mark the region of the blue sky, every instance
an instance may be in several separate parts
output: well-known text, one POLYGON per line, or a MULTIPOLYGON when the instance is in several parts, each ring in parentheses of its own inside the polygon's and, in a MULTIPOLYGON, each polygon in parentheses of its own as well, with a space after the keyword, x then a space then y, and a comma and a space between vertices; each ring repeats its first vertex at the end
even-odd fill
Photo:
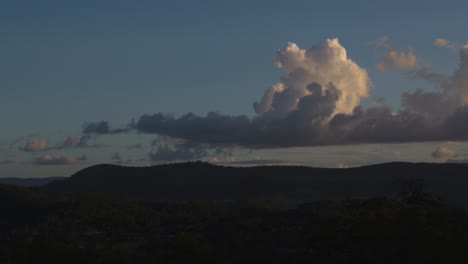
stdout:
MULTIPOLYGON (((0 5, 0 70, 2 74, 0 81, 0 118, 4 123, 0 137, 0 160, 11 161, 0 166, 0 176, 42 176, 71 173, 84 166, 104 162, 113 162, 110 158, 114 152, 133 159, 145 159, 148 149, 128 150, 128 146, 139 144, 149 146, 154 135, 129 134, 120 136, 98 136, 92 139, 106 148, 58 150, 38 153, 24 153, 17 148, 39 137, 47 137, 50 144, 57 144, 70 135, 80 135, 83 122, 106 120, 116 126, 121 126, 142 115, 160 112, 180 115, 190 112, 200 115, 213 111, 229 115, 256 116, 252 104, 261 99, 266 89, 277 82, 285 73, 272 62, 272 57, 289 42, 297 43, 303 49, 322 43, 329 38, 339 38, 349 57, 368 72, 373 85, 370 95, 383 99, 396 110, 400 107, 400 93, 421 87, 430 90, 431 84, 409 78, 397 71, 378 73, 374 67, 385 54, 385 49, 368 45, 371 41, 387 35, 392 48, 406 52, 412 47, 419 59, 433 71, 450 75, 459 65, 459 53, 433 46, 432 42, 437 38, 444 38, 461 44, 468 43, 468 37, 465 33, 468 22, 466 1, 427 1, 419 3, 406 1, 134 1, 3 1, 0 5), (89 159, 83 164, 38 166, 31 164, 39 157, 46 155, 79 157, 84 153, 89 159), (33 135, 11 147, 11 142, 28 135, 33 135)), ((240 159, 297 159, 297 163, 303 163, 316 150, 301 149, 298 157, 297 148, 246 151, 236 149, 240 159)), ((411 160, 431 161, 431 152, 438 146, 450 144, 442 142, 423 145, 416 143, 411 160)), ((345 146, 346 151, 381 148, 391 153, 396 146, 345 146)), ((326 167, 341 162, 340 154, 324 157, 326 167)), ((389 154, 377 162, 402 159, 389 154)), ((320 152, 336 152, 336 147, 321 147, 320 152)), ((449 143, 463 153, 464 143, 449 143)))

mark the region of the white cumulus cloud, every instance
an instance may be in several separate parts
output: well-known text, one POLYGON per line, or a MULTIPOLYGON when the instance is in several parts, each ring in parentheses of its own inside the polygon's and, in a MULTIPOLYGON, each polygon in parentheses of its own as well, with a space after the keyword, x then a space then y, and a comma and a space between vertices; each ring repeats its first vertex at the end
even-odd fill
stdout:
POLYGON ((286 72, 286 75, 281 78, 279 83, 274 85, 267 90, 261 101, 254 104, 257 113, 263 113, 267 117, 273 119, 283 118, 288 113, 297 108, 299 103, 302 98, 311 94, 311 90, 307 87, 311 84, 316 83, 323 87, 322 93, 325 93, 328 88, 330 83, 339 91, 340 97, 336 103, 336 107, 330 117, 338 113, 351 113, 356 106, 360 104, 360 98, 369 96, 369 91, 371 84, 367 71, 361 67, 348 57, 346 49, 340 43, 337 39, 327 39, 324 43, 312 47, 308 49, 302 49, 294 43, 290 43, 283 49, 279 50, 273 60, 275 64, 286 72))

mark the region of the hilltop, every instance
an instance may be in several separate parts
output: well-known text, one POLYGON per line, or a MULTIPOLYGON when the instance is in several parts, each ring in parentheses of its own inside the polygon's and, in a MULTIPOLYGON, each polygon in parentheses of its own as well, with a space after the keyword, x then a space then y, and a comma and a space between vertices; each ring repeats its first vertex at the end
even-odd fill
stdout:
POLYGON ((298 166, 277 166, 237 167, 219 166, 202 162, 187 162, 145 167, 129 167, 113 165, 97 165, 81 170, 65 180, 54 181, 44 186, 46 190, 58 192, 105 195, 121 197, 142 198, 152 198, 172 200, 232 200, 277 199, 306 201, 357 198, 366 198, 378 196, 395 196, 404 189, 407 184, 416 181, 423 182, 427 190, 447 200, 461 204, 468 205, 468 198, 465 194, 465 188, 468 184, 468 164, 405 163, 396 162, 353 168, 338 169, 326 168, 317 168, 298 166))

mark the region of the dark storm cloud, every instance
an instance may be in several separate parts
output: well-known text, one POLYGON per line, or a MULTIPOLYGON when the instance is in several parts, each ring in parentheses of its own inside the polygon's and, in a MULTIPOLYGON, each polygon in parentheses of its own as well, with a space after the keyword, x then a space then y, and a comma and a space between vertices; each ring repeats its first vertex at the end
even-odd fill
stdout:
MULTIPOLYGON (((261 116, 241 122, 237 122, 235 117, 216 114, 216 120, 209 114, 205 117, 190 115, 190 119, 185 116, 178 118, 162 118, 163 114, 156 114, 154 119, 146 115, 132 127, 140 132, 154 133, 191 140, 208 144, 234 144, 252 148, 327 145, 343 144, 409 142, 444 140, 452 133, 448 126, 462 125, 454 121, 436 124, 422 115, 405 111, 394 113, 389 106, 382 105, 365 109, 358 107, 350 114, 337 114, 331 118, 331 114, 340 95, 332 88, 328 88, 323 95, 317 88, 310 96, 303 97, 298 104, 298 107, 281 120, 264 120, 261 116), (217 127, 221 122, 224 127, 232 127, 236 129, 226 129, 217 127), (158 129, 147 129, 149 127, 158 129)), ((459 114, 451 118, 456 120, 460 119, 459 114)))
POLYGON ((451 101, 446 98, 442 93, 438 92, 426 92, 421 89, 417 89, 413 92, 404 92, 401 96, 401 104, 404 109, 409 112, 429 118, 436 119, 440 120, 440 119, 445 117, 453 111, 454 106, 451 101))
POLYGON ((190 113, 177 118, 171 115, 167 115, 160 113, 149 115, 144 115, 135 123, 130 126, 137 131, 148 133, 152 133, 169 136, 175 138, 179 138, 191 140, 198 142, 204 142, 216 144, 234 144, 248 137, 250 126, 250 120, 245 116, 228 116, 219 114, 214 112, 210 112, 204 118, 190 113))
POLYGON ((468 140, 468 106, 464 106, 459 108, 445 120, 444 127, 444 131, 446 135, 450 138, 460 140, 468 140))
MULTIPOLYGON (((239 145, 250 148, 258 148, 327 145, 373 143, 394 143, 451 140, 468 140, 468 108, 462 107, 444 119, 437 121, 424 115, 410 111, 393 112, 391 108, 384 105, 371 107, 366 109, 358 106, 351 114, 337 114, 330 119, 329 113, 335 99, 338 95, 331 92, 327 95, 304 97, 299 104, 297 109, 289 113, 285 118, 278 120, 266 121, 259 117, 253 119, 210 113, 206 116, 197 116, 190 114, 177 118, 159 113, 154 115, 146 115, 132 125, 132 129, 145 133, 152 133, 212 145, 239 145), (323 97, 328 98, 321 101, 316 97, 323 97)), ((168 160, 172 156, 184 156, 188 158, 192 156, 203 156, 197 151, 188 151, 185 147, 173 149, 162 146, 154 153, 153 158, 168 160)))
POLYGON ((427 81, 433 84, 437 86, 435 87, 445 87, 449 84, 450 78, 442 74, 431 72, 429 72, 427 68, 423 67, 415 71, 411 71, 406 75, 410 78, 415 79, 419 79, 427 81))

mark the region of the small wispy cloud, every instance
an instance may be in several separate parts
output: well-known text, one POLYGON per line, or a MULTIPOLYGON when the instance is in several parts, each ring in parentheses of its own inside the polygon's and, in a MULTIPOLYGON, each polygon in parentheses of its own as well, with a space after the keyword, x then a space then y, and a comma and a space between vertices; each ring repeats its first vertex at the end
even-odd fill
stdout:
POLYGON ((376 65, 376 70, 382 73, 392 69, 401 70, 408 70, 416 68, 419 66, 417 57, 414 49, 410 49, 406 52, 393 49, 389 49, 386 54, 376 65))
POLYGON ((31 141, 26 142, 24 146, 23 147, 19 147, 20 150, 27 152, 43 152, 48 150, 48 138, 44 137, 40 137, 31 141))
POLYGON ((444 47, 454 51, 458 50, 461 47, 458 44, 443 38, 438 38, 433 41, 433 45, 439 47, 444 47))
POLYGON ((81 164, 88 159, 85 155, 83 155, 75 158, 63 156, 57 156, 46 154, 46 155, 36 158, 34 162, 34 165, 39 165, 43 166, 50 165, 72 165, 81 164))
POLYGON ((458 156, 458 154, 456 150, 446 146, 440 146, 433 152, 432 153, 432 157, 435 159, 442 159, 453 158, 458 156))
POLYGON ((122 133, 127 131, 127 128, 112 128, 107 121, 100 121, 98 122, 87 122, 82 125, 82 129, 84 134, 115 134, 122 133))
POLYGON ((374 40, 371 40, 369 43, 369 45, 376 47, 386 47, 388 46, 389 38, 390 40, 389 36, 384 35, 374 40))

